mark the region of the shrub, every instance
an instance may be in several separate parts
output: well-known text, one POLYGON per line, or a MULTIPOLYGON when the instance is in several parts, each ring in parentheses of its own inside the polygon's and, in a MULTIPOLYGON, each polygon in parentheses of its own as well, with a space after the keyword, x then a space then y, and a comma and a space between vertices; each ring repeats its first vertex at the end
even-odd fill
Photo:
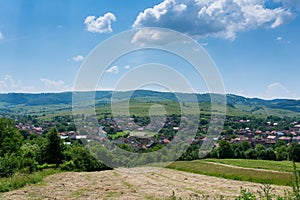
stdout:
POLYGON ((20 163, 18 158, 12 155, 9 155, 7 153, 4 157, 0 157, 0 177, 8 177, 13 175, 20 167, 20 163))

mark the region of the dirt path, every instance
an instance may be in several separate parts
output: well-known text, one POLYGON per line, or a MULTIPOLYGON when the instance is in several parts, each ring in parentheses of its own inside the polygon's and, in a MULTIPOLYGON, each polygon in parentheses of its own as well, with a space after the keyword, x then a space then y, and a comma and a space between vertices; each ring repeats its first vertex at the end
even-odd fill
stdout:
POLYGON ((273 170, 263 169, 253 168, 243 167, 231 165, 227 164, 214 162, 210 162, 206 161, 206 163, 217 165, 228 167, 233 168, 240 169, 244 169, 258 171, 264 171, 276 173, 290 173, 292 172, 280 171, 273 170))
MULTIPOLYGON (((174 190, 176 197, 181 197, 184 199, 205 199, 205 195, 210 197, 206 199, 212 199, 213 197, 222 195, 227 199, 234 199, 239 193, 241 186, 248 188, 252 191, 257 191, 260 185, 253 183, 229 180, 191 173, 177 171, 169 169, 163 169, 144 167, 143 168, 125 169, 97 172, 85 173, 76 173, 70 172, 62 173, 50 176, 45 179, 44 183, 38 185, 30 186, 21 189, 6 193, 0 194, 0 199, 22 200, 27 199, 59 199, 63 200, 68 199, 80 199, 84 200, 89 199, 126 199, 130 200, 139 199, 168 199, 174 190)), ((281 193, 288 187, 273 186, 274 190, 281 193)))

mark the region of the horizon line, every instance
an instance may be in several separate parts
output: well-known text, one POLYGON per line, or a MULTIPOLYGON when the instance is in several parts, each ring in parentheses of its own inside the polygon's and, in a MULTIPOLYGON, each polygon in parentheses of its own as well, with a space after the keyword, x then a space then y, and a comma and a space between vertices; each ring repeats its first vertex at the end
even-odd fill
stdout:
MULTIPOLYGON (((39 95, 40 94, 58 94, 67 93, 86 92, 123 92, 142 91, 146 91, 164 93, 171 93, 173 92, 165 91, 161 91, 149 89, 128 90, 116 91, 112 90, 98 89, 100 90, 90 91, 68 91, 70 90, 64 91, 56 91, 36 92, 9 92, 1 93, 0 91, 0 95, 19 94, 39 95)), ((253 96, 253 97, 241 95, 240 94, 228 93, 223 94, 219 93, 207 92, 199 93, 201 92, 194 92, 194 93, 178 91, 173 93, 182 94, 190 94, 203 95, 207 94, 212 95, 210 94, 225 95, 232 95, 241 97, 249 99, 259 99, 267 101, 278 100, 294 100, 299 101, 300 99, 300 98, 284 97, 280 97, 272 98, 268 99, 263 97, 253 96)))

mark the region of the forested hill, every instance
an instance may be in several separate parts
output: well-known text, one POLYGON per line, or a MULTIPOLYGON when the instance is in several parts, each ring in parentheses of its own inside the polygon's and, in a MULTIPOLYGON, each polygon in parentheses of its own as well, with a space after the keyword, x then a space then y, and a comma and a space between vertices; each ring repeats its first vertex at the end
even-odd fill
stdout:
MULTIPOLYGON (((48 93, 32 94, 18 93, 0 94, 0 109, 22 105, 23 106, 38 106, 61 105, 71 105, 72 101, 72 92, 63 92, 61 93, 48 93)), ((295 112, 300 112, 300 100, 287 99, 283 99, 265 100, 257 98, 248 98, 231 94, 227 94, 227 104, 231 106, 236 107, 240 109, 247 109, 248 111, 255 112, 259 110, 264 108, 285 110, 295 112)), ((142 101, 167 101, 165 100, 174 101, 178 99, 188 102, 194 102, 194 95, 186 93, 179 93, 175 94, 173 93, 152 91, 146 90, 139 90, 134 92, 116 92, 114 95, 118 98, 128 97, 132 93, 131 99, 136 99, 142 101)), ((113 93, 112 91, 96 91, 95 96, 97 101, 105 102, 109 102, 113 93)), ((204 102, 210 102, 211 94, 197 94, 197 99, 199 103, 204 102)))

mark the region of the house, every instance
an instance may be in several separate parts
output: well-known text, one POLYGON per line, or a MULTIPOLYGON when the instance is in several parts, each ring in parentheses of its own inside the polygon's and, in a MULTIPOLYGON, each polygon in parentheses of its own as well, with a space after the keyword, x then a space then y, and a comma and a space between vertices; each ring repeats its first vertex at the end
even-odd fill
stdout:
POLYGON ((297 143, 300 144, 300 136, 296 136, 298 137, 293 137, 292 141, 297 143))
POLYGON ((77 135, 74 137, 78 140, 82 139, 86 139, 87 137, 87 135, 77 135))
POLYGON ((276 135, 280 137, 286 135, 282 132, 277 132, 276 135))
POLYGON ((166 139, 164 139, 163 142, 166 143, 170 143, 170 140, 166 139))
POLYGON ((291 142, 291 137, 284 136, 280 136, 282 137, 279 137, 279 140, 285 141, 287 143, 291 142))
POLYGON ((144 127, 140 127, 139 126, 138 131, 144 131, 144 127))
POLYGON ((269 135, 267 138, 267 140, 276 140, 277 138, 277 136, 269 135))
POLYGON ((146 148, 150 148, 154 146, 154 144, 155 144, 153 140, 151 140, 146 146, 146 148))

